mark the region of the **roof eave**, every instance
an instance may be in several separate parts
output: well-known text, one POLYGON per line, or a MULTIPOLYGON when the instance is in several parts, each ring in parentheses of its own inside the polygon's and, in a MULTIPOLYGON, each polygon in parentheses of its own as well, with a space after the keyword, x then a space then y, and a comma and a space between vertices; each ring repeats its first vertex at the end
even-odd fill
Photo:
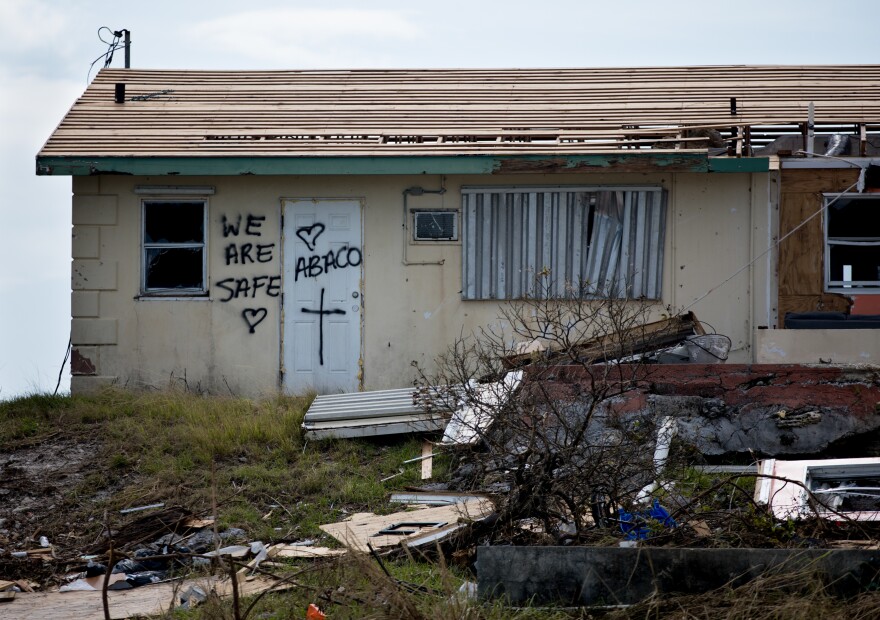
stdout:
POLYGON ((567 173, 605 171, 626 172, 761 172, 769 170, 767 157, 737 158, 709 158, 706 153, 640 152, 572 155, 539 154, 523 155, 367 156, 263 157, 198 157, 98 156, 94 157, 37 155, 36 170, 37 175, 66 176, 118 175, 161 176, 305 175, 489 174, 548 173, 567 173))

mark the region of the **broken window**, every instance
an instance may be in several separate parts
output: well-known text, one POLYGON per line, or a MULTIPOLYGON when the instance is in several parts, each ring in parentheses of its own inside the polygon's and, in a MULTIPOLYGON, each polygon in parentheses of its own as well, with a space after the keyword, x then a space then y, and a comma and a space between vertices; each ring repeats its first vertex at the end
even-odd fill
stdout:
POLYGON ((205 240, 206 218, 206 200, 149 200, 143 202, 143 258, 142 291, 146 293, 201 294, 206 293, 206 255, 205 240))
POLYGON ((462 188, 463 299, 515 299, 545 295, 560 298, 587 294, 608 295, 620 298, 659 299, 661 295, 663 251, 665 227, 665 193, 660 187, 602 187, 510 188, 462 188), (550 289, 538 291, 536 277, 544 273, 550 273, 550 289))
POLYGON ((803 518, 815 515, 831 519, 846 518, 863 521, 880 521, 880 458, 855 458, 793 461, 770 459, 759 462, 758 473, 773 477, 759 477, 756 482, 755 502, 769 506, 778 519, 803 518))
POLYGON ((851 195, 826 196, 825 225, 826 235, 825 258, 825 277, 826 291, 855 292, 851 289, 859 289, 863 292, 880 291, 880 196, 851 195))

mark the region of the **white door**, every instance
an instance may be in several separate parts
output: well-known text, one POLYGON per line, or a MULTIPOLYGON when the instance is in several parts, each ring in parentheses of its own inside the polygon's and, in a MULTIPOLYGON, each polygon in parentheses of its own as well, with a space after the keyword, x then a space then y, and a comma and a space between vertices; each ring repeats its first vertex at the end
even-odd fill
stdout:
POLYGON ((361 203, 355 199, 295 199, 284 201, 283 342, 282 349, 285 391, 299 393, 312 389, 320 393, 355 392, 359 387, 359 361, 361 357, 361 327, 362 301, 360 284, 362 279, 363 255, 361 244, 361 203))

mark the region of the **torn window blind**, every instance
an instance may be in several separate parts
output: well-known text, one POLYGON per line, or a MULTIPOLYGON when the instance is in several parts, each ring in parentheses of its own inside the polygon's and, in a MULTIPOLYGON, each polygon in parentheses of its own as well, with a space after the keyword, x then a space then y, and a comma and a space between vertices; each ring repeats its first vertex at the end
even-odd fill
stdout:
POLYGON ((501 299, 547 296, 558 298, 589 295, 609 295, 620 298, 659 299, 661 295, 663 250, 665 229, 665 193, 660 187, 484 188, 462 188, 463 298, 468 300, 501 299), (539 288, 536 277, 549 272, 549 289, 539 288))

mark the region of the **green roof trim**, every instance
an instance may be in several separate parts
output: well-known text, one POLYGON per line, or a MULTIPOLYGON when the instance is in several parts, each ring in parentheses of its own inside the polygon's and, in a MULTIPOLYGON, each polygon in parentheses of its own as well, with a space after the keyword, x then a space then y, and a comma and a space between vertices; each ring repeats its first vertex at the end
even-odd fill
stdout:
POLYGON ((140 156, 118 157, 37 156, 36 171, 37 175, 78 176, 109 174, 159 176, 305 175, 490 174, 543 173, 566 173, 600 171, 635 172, 669 171, 674 172, 760 172, 769 170, 769 160, 765 158, 710 158, 704 153, 640 152, 636 153, 565 155, 458 155, 436 156, 330 156, 308 157, 150 157, 140 156))
POLYGON ((709 159, 709 169, 711 172, 732 173, 741 173, 768 172, 770 168, 768 157, 754 157, 732 158, 717 157, 709 159))

